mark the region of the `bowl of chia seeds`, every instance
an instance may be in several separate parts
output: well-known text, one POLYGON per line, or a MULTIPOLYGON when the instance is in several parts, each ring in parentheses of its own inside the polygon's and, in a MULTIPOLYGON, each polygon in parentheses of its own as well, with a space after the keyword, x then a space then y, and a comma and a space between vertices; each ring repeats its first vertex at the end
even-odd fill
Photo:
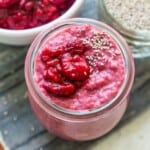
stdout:
POLYGON ((132 0, 134 1, 127 0, 121 1, 123 0, 97 0, 98 4, 98 8, 100 19, 110 25, 122 34, 126 39, 129 44, 132 48, 134 56, 139 57, 150 56, 150 0, 132 0))

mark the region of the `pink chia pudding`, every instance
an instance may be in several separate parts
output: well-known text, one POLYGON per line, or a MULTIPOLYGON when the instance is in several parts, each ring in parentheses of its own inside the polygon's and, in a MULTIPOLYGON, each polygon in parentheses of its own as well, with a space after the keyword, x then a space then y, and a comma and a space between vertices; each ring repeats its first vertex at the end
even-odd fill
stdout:
POLYGON ((89 24, 83 24, 81 25, 72 25, 65 27, 59 31, 47 38, 46 42, 43 43, 36 56, 34 62, 35 62, 34 69, 34 79, 40 88, 42 93, 46 96, 48 100, 52 102, 56 105, 63 108, 67 109, 76 110, 90 110, 98 108, 112 100, 118 93, 123 83, 125 76, 125 64, 123 55, 119 47, 115 41, 105 32, 89 24))
POLYGON ((114 30, 104 23, 90 19, 84 18, 74 18, 65 20, 41 33, 33 42, 28 51, 25 62, 25 78, 27 86, 29 99, 32 108, 37 118, 44 127, 50 132, 64 139, 79 141, 85 141, 95 139, 104 135, 114 128, 121 119, 128 105, 128 98, 134 79, 134 61, 130 50, 124 39, 114 30))

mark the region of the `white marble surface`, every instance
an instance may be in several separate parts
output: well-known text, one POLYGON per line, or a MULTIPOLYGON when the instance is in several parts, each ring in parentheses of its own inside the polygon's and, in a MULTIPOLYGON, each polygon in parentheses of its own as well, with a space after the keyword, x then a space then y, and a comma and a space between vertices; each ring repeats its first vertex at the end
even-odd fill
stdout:
POLYGON ((112 134, 108 135, 107 137, 100 140, 89 148, 88 150, 150 150, 150 140, 149 142, 150 136, 150 109, 149 109, 137 117, 132 120, 132 121, 128 123, 124 126, 112 134))

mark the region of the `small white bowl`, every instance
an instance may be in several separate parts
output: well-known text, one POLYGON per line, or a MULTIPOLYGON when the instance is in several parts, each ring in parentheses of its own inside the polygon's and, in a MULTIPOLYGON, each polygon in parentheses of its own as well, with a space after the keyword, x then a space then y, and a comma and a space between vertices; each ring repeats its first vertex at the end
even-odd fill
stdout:
POLYGON ((73 4, 65 13, 55 20, 38 27, 35 27, 30 29, 18 30, 14 30, 4 29, 0 28, 0 43, 11 45, 21 45, 19 46, 23 45, 27 45, 31 43, 38 33, 39 33, 44 30, 48 28, 52 25, 55 24, 63 19, 71 18, 72 17, 77 16, 75 15, 79 12, 82 5, 84 1, 85 0, 75 0, 75 2, 73 4))

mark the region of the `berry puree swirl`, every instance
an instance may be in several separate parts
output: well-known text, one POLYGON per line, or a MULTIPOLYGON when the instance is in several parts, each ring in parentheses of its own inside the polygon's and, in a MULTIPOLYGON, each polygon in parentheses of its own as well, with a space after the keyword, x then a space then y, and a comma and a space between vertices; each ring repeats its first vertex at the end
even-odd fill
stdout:
POLYGON ((118 45, 114 39, 110 35, 94 26, 87 24, 77 24, 75 25, 69 25, 66 27, 57 30, 57 32, 52 33, 41 46, 38 51, 34 59, 34 79, 41 90, 42 94, 46 96, 49 101, 53 102, 56 106, 62 107, 66 109, 77 110, 89 110, 98 108, 107 103, 115 97, 118 93, 123 83, 125 76, 125 64, 123 55, 118 45))

